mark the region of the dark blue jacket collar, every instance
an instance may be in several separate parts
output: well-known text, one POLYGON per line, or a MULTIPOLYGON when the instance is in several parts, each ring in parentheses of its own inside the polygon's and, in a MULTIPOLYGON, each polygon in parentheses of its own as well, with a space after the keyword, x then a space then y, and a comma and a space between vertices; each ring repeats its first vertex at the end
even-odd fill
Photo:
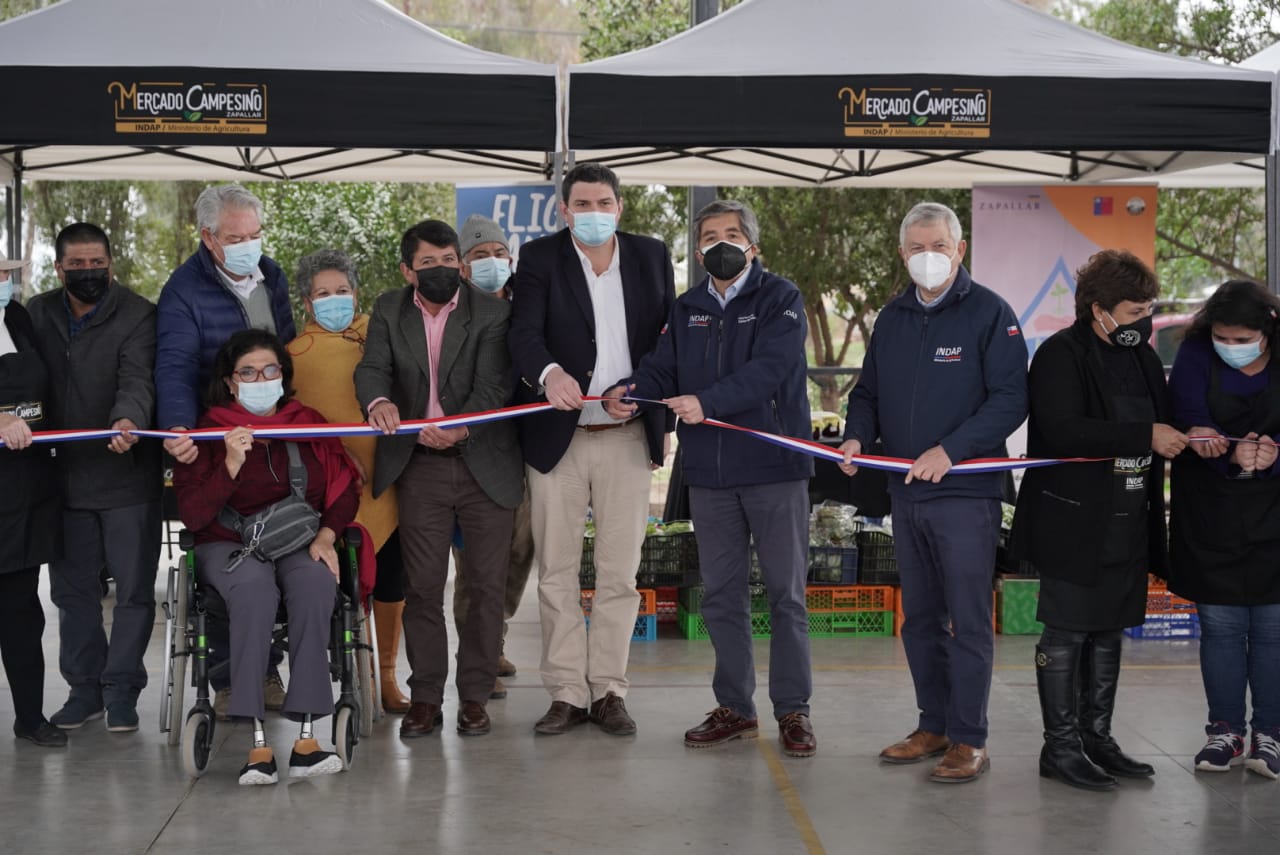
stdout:
POLYGON ((910 282, 907 288, 889 304, 894 307, 922 313, 932 313, 941 311, 965 298, 972 290, 973 280, 965 267, 961 265, 957 270, 956 279, 940 303, 926 308, 921 304, 916 295, 916 286, 914 282, 910 282))

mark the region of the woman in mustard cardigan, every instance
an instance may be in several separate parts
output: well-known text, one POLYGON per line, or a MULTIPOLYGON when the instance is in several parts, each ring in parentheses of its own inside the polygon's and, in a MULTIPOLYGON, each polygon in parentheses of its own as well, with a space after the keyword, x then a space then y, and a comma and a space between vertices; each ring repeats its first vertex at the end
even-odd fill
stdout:
MULTIPOLYGON (((349 256, 339 250, 325 249, 302 258, 294 280, 310 317, 301 333, 287 345, 295 365, 294 384, 298 400, 315 409, 331 423, 362 423, 364 419, 354 392, 353 373, 362 356, 369 315, 358 313, 356 268, 349 256)), ((376 436, 345 437, 342 442, 363 471, 364 482, 356 521, 369 532, 377 553, 377 581, 372 593, 381 679, 381 699, 385 711, 393 713, 405 713, 410 705, 395 680, 404 598, 403 568, 398 533, 397 505, 394 485, 375 500, 371 488, 376 436)))

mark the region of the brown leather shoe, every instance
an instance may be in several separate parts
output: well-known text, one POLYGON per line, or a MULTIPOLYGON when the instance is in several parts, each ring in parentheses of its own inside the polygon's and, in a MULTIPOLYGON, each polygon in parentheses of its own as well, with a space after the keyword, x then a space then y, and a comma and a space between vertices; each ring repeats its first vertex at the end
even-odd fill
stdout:
POLYGON ((440 705, 417 702, 412 702, 409 711, 402 719, 399 734, 403 738, 414 738, 428 735, 443 721, 443 717, 440 705))
POLYGON ((913 764, 930 757, 942 755, 951 745, 946 736, 917 729, 904 739, 884 749, 879 756, 880 761, 891 764, 913 764))
POLYGON ((779 727, 779 740, 785 754, 795 757, 810 757, 816 753, 816 739, 808 715, 800 712, 793 712, 785 715, 778 721, 779 727))
POLYGON ((483 704, 473 701, 463 701, 457 715, 457 730, 459 734, 470 736, 486 734, 490 732, 490 719, 483 704))
POLYGON ((611 735, 622 736, 635 734, 637 729, 634 721, 627 713, 623 699, 612 692, 608 692, 605 697, 598 700, 593 703, 590 710, 590 720, 597 724, 605 732, 611 735))
POLYGON ((500 655, 498 662, 497 673, 498 677, 508 677, 515 676, 517 672, 516 666, 509 660, 504 655, 500 655))
POLYGON ((756 718, 747 718, 725 707, 719 707, 708 714, 706 720, 699 725, 685 732, 684 739, 685 745, 692 748, 699 748, 717 745, 736 739, 743 738, 750 739, 758 736, 758 723, 756 718))
POLYGON ((534 729, 536 733, 546 735, 557 735, 567 733, 570 729, 587 721, 588 717, 587 709, 574 706, 566 702, 558 701, 553 701, 547 713, 535 723, 534 729))
POLYGON ((931 773, 930 780, 943 783, 964 783, 974 780, 990 768, 990 763, 986 748, 977 748, 956 742, 950 747, 931 773))
POLYGON ((489 699, 505 699, 508 693, 507 689, 500 678, 495 678, 495 683, 489 695, 489 699))

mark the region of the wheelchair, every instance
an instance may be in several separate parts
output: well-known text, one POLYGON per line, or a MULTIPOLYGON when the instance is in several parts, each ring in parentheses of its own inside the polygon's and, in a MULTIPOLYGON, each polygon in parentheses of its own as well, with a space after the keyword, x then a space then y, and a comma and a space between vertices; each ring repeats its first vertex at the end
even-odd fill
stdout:
MULTIPOLYGON (((229 670, 228 660, 211 667, 209 662, 211 618, 227 622, 225 605, 217 592, 197 583, 193 534, 185 530, 180 533, 181 559, 170 569, 163 609, 167 634, 163 660, 163 682, 159 726, 170 747, 181 743, 184 770, 194 779, 203 776, 211 759, 216 721, 209 689, 211 672, 229 670), (185 685, 195 689, 195 702, 183 719, 183 696, 185 685)), ((357 557, 363 532, 349 527, 339 545, 339 586, 330 630, 329 665, 331 679, 341 687, 332 719, 332 742, 345 770, 350 768, 358 741, 372 733, 376 705, 378 670, 371 638, 372 627, 364 607, 366 594, 360 590, 357 557)), ((272 645, 287 652, 287 620, 282 602, 272 634, 272 645)))

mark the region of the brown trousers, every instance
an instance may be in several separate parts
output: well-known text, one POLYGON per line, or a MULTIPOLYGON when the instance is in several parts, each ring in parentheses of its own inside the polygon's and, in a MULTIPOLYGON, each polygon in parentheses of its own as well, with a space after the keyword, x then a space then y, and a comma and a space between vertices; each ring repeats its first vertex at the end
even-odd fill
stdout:
POLYGON ((468 552, 469 586, 472 602, 460 631, 455 680, 460 701, 486 702, 494 684, 502 636, 504 591, 514 511, 498 506, 480 487, 461 457, 446 457, 415 451, 397 482, 400 533, 405 567, 405 610, 403 616, 405 646, 412 673, 408 681, 412 701, 440 705, 448 673, 448 637, 443 607, 450 548, 455 524, 461 528, 468 552))

